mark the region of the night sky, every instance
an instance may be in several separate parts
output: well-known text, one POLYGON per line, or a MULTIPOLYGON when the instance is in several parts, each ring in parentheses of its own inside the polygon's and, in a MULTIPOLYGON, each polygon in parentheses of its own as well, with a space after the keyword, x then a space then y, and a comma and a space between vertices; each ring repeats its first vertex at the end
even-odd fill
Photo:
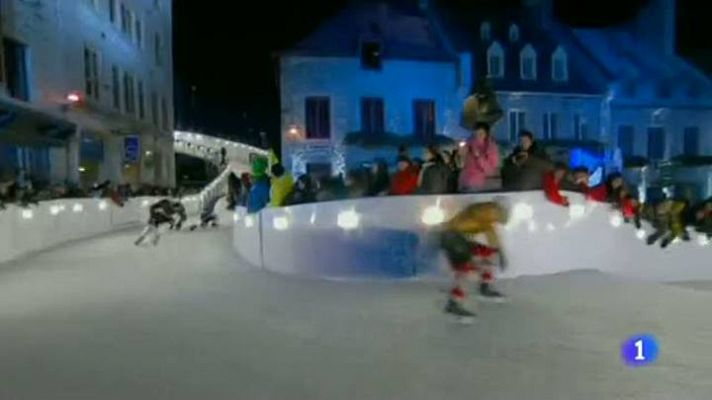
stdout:
MULTIPOLYGON (((277 71, 274 55, 276 51, 287 48, 317 28, 320 22, 328 18, 348 3, 348 0, 302 0, 283 3, 267 0, 251 2, 250 8, 230 6, 228 2, 210 2, 194 0, 174 0, 174 53, 176 84, 176 102, 179 126, 256 140, 259 130, 266 131, 271 138, 278 138, 279 120, 279 102, 276 83, 277 71), (195 86, 195 96, 189 96, 191 86, 195 86), (189 108, 192 99, 194 106, 189 108)), ((556 15, 571 25, 590 26, 603 26, 623 22, 633 16, 649 0, 619 0, 614 2, 586 0, 562 0, 556 2, 556 15), (606 6, 612 3, 617 7, 606 6)), ((678 0, 677 46, 680 52, 698 62, 709 73, 712 69, 712 53, 707 42, 712 35, 712 27, 695 0, 678 0)), ((443 0, 436 2, 442 6, 464 10, 490 0, 443 0)), ((498 4, 504 2, 517 3, 510 0, 497 0, 498 4)))

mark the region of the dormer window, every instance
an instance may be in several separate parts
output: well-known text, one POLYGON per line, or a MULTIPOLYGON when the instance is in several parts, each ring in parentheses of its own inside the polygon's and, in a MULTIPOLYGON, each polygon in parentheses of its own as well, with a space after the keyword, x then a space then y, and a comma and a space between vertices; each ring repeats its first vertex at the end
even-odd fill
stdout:
POLYGON ((509 30, 509 41, 513 43, 519 41, 520 35, 520 33, 519 28, 517 24, 511 24, 509 30))
POLYGON ((482 41, 490 41, 491 39, 491 24, 486 21, 481 23, 480 30, 480 36, 482 41))
POLYGON ((381 70, 382 66, 382 48, 381 43, 374 41, 366 41, 361 44, 361 65, 363 69, 372 70, 381 70))
POLYGON ((537 76, 537 55, 534 49, 531 44, 527 44, 520 52, 520 73, 521 79, 526 80, 536 80, 537 76))
POLYGON ((498 42, 494 42, 489 48, 487 52, 487 60, 488 76, 494 78, 502 78, 504 75, 504 52, 501 46, 498 42))
POLYGON ((552 80, 556 82, 563 82, 568 80, 568 64, 567 55, 564 49, 559 45, 552 55, 552 80))

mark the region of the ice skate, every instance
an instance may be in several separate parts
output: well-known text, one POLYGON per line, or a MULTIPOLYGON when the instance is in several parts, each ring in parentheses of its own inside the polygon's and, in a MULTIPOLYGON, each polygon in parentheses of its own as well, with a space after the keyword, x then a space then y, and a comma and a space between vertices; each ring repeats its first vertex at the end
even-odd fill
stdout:
POLYGON ((476 315, 463 307, 460 303, 452 299, 449 299, 445 307, 444 311, 457 317, 458 322, 462 323, 469 324, 473 322, 476 315))
POLYGON ((480 285, 479 296, 478 296, 481 300, 496 303, 501 303, 508 302, 508 298, 503 294, 497 290, 493 289, 491 285, 487 283, 483 283, 480 285))

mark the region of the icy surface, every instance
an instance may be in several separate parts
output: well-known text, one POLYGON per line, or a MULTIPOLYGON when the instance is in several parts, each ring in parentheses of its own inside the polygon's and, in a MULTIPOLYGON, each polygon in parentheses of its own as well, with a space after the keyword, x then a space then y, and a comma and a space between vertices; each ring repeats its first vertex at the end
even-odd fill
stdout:
POLYGON ((445 284, 433 282, 346 282, 304 280, 241 268, 232 254, 228 230, 166 234, 157 248, 134 249, 135 232, 117 234, 53 250, 0 267, 0 399, 410 399, 708 399, 712 390, 712 324, 711 291, 630 280, 588 271, 516 279, 499 284, 514 300, 508 305, 479 304, 477 322, 470 326, 457 325, 440 312, 445 284), (651 332, 658 337, 662 351, 657 365, 633 370, 623 366, 618 357, 620 341, 637 332, 651 332))

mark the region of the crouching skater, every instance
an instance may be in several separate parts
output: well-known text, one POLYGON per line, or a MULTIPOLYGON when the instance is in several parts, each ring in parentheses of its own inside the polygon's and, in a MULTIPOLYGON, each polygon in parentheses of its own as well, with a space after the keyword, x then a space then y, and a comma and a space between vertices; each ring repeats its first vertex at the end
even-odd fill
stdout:
POLYGON ((150 243, 155 246, 158 242, 160 238, 159 229, 160 225, 164 224, 168 224, 170 229, 180 230, 180 229, 187 218, 185 209, 181 202, 167 199, 163 199, 152 205, 149 211, 149 220, 147 225, 141 233, 139 237, 134 244, 138 246, 143 244, 145 240, 149 235, 151 236, 150 243))
POLYGON ((496 230, 496 224, 505 224, 508 218, 508 213, 501 201, 473 203, 444 224, 440 239, 440 244, 447 257, 454 275, 453 285, 450 290, 445 312, 455 315, 465 323, 476 315, 465 308, 464 303, 467 296, 466 284, 471 278, 479 277, 479 295, 482 299, 501 302, 505 300, 505 296, 493 288, 494 276, 494 269, 493 257, 498 254, 500 269, 506 268, 506 262, 496 230), (486 245, 472 240, 474 236, 482 233, 486 239, 486 245))

